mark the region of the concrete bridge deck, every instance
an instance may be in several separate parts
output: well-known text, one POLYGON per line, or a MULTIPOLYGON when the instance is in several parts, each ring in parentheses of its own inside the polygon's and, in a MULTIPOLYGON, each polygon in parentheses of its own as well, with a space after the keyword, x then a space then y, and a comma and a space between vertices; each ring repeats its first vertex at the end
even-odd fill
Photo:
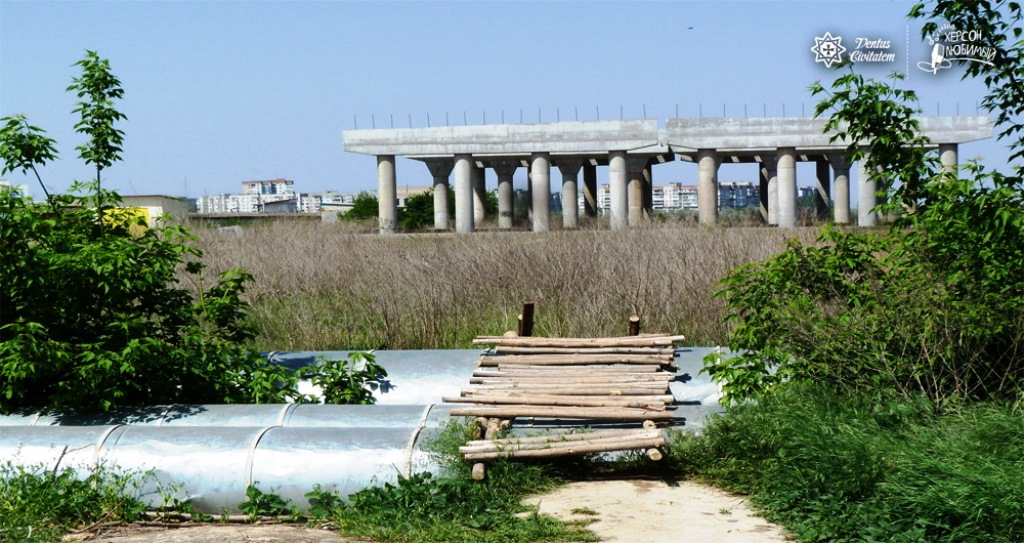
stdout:
MULTIPOLYGON (((395 156, 403 156, 424 162, 434 178, 435 229, 448 230, 447 191, 450 175, 455 172, 455 232, 474 232, 476 222, 482 221, 485 198, 484 169, 492 168, 498 176, 499 228, 512 228, 512 176, 519 167, 527 167, 534 232, 550 229, 551 166, 557 167, 562 176, 562 202, 577 202, 579 172, 583 171, 584 213, 593 216, 597 213, 596 166, 608 166, 611 203, 611 228, 622 229, 639 223, 652 212, 652 166, 679 159, 697 163, 700 223, 713 224, 717 222, 718 168, 724 162, 758 164, 762 213, 769 224, 793 228, 796 223, 796 162, 815 162, 819 205, 832 211, 835 223, 850 224, 849 140, 830 141, 832 135, 824 133, 825 119, 805 118, 671 118, 661 127, 657 119, 488 125, 398 129, 347 130, 342 133, 345 151, 377 156, 381 233, 394 232, 397 227, 395 156)), ((918 119, 922 131, 937 149, 943 168, 956 169, 959 144, 992 137, 992 123, 987 116, 925 116, 918 119)), ((871 212, 877 200, 874 182, 860 182, 858 225, 873 226, 878 218, 871 212)), ((579 211, 575 205, 563 209, 563 226, 575 228, 579 211)), ((862 167, 858 179, 868 179, 862 167)))

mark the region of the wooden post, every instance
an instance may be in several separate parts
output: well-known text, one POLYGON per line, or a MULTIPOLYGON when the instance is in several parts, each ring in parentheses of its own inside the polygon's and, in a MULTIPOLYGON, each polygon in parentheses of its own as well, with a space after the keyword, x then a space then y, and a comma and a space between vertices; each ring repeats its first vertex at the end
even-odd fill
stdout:
POLYGON ((523 309, 519 321, 519 328, 518 332, 519 336, 525 337, 532 336, 534 321, 535 302, 531 301, 526 301, 523 305, 523 309))
POLYGON ((632 315, 629 319, 628 331, 627 335, 632 336, 638 336, 640 333, 640 317, 636 315, 632 315))

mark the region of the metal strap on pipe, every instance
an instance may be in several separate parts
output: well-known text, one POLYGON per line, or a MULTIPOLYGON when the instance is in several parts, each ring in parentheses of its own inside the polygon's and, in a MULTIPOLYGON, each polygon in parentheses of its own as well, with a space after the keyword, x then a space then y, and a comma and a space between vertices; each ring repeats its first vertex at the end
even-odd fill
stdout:
POLYGON ((426 423, 430 412, 434 406, 434 404, 429 404, 426 407, 411 435, 406 448, 406 463, 402 474, 407 478, 412 476, 412 472, 413 456, 416 442, 426 423))
POLYGON ((291 404, 285 404, 281 410, 280 414, 278 418, 278 426, 285 426, 292 413, 298 404, 293 403, 291 404))
POLYGON ((252 484, 252 471, 255 451, 261 439, 269 430, 282 427, 277 425, 262 428, 253 438, 248 447, 246 461, 244 469, 244 477, 246 488, 252 484))
POLYGON ((99 467, 100 454, 107 439, 115 430, 127 426, 123 424, 117 424, 110 427, 105 431, 103 433, 97 441, 93 453, 92 470, 95 474, 99 467))

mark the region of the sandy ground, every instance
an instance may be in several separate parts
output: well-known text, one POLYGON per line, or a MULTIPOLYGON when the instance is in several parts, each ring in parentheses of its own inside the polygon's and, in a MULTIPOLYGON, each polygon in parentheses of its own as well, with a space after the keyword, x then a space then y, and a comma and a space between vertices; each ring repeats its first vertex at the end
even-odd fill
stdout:
POLYGON ((530 503, 539 504, 539 511, 563 520, 594 520, 589 529, 606 542, 676 543, 680 541, 710 541, 718 543, 763 543, 789 541, 784 535, 782 529, 755 515, 744 499, 704 485, 686 481, 670 483, 661 480, 636 479, 628 480, 592 481, 571 483, 549 494, 530 499, 530 503))
MULTIPOLYGON (((540 512, 565 520, 592 521, 589 528, 605 542, 675 543, 681 541, 712 541, 718 543, 766 543, 788 541, 781 529, 754 515, 743 499, 710 487, 686 481, 670 484, 662 480, 634 479, 578 482, 569 484, 550 493, 529 499, 527 503, 539 505, 540 512)), ((328 531, 288 525, 199 525, 173 528, 128 526, 116 528, 101 534, 82 534, 65 538, 69 541, 90 541, 110 543, 351 543, 368 541, 364 539, 342 537, 328 531)))

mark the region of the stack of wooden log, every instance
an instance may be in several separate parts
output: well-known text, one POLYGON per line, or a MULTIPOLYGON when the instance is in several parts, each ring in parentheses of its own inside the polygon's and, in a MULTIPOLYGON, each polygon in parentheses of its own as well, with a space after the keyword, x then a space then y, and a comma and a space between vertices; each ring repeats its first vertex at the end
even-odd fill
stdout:
POLYGON ((526 457, 553 456, 637 449, 645 449, 652 458, 661 458, 656 448, 664 444, 655 422, 672 420, 673 414, 667 409, 674 402, 668 386, 674 378, 674 343, 683 341, 685 337, 662 334, 645 334, 634 336, 603 338, 558 338, 507 336, 479 336, 473 344, 494 346, 481 359, 471 379, 471 387, 463 390, 460 397, 445 397, 444 402, 475 404, 451 410, 451 416, 477 416, 485 440, 470 442, 463 450, 467 460, 483 460, 504 457, 526 457), (495 440, 496 429, 515 418, 538 418, 644 422, 645 430, 613 430, 577 434, 495 440))

